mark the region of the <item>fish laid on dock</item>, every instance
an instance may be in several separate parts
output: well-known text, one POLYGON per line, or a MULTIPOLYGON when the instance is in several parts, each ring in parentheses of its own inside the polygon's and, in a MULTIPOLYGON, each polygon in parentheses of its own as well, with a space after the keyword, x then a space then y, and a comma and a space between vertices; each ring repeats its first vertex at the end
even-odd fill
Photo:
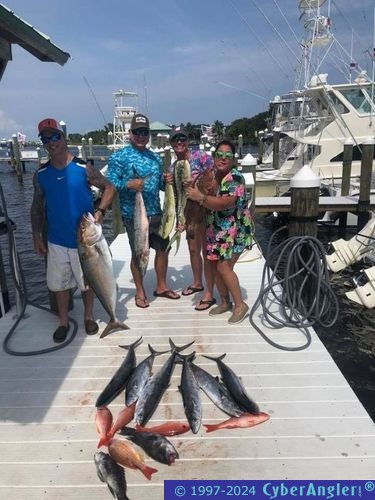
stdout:
POLYGON ((110 455, 116 462, 124 467, 128 467, 134 469, 139 469, 144 475, 147 479, 151 480, 152 474, 156 473, 158 469, 155 469, 146 465, 142 457, 128 441, 116 439, 113 439, 109 442, 108 449, 110 455))
POLYGON ((184 434, 190 430, 190 426, 186 423, 181 422, 177 421, 170 421, 159 425, 151 427, 144 427, 140 425, 136 424, 135 428, 137 432, 152 432, 157 433, 164 436, 169 436, 171 437, 177 435, 184 434))
POLYGON ((113 420, 112 413, 107 407, 103 406, 97 409, 95 420, 97 431, 100 436, 100 439, 98 443, 97 448, 99 448, 106 445, 109 439, 109 432, 111 428, 113 420))
POLYGON ((128 427, 123 427, 119 433, 128 439, 144 450, 150 457, 159 462, 168 465, 172 465, 179 456, 178 452, 170 441, 160 434, 148 432, 140 432, 128 427))
POLYGON ((179 389, 182 396, 185 414, 191 429, 194 434, 198 433, 201 425, 202 415, 202 410, 200 392, 200 388, 195 378, 189 362, 193 360, 195 356, 195 351, 191 354, 186 356, 178 355, 178 357, 182 359, 183 365, 179 389))
POLYGON ((129 406, 125 406, 119 413, 116 418, 111 428, 108 433, 108 440, 112 438, 118 430, 130 423, 131 421, 134 417, 135 407, 135 403, 133 403, 133 404, 129 406))
POLYGON ((129 500, 126 494, 127 484, 126 486, 125 472, 124 468, 118 465, 111 456, 103 452, 97 452, 94 456, 94 461, 96 466, 99 479, 104 483, 106 483, 113 497, 117 500, 129 500))
POLYGON ((133 220, 134 226, 134 245, 135 261, 140 273, 142 277, 145 275, 148 265, 150 251, 149 244, 149 224, 146 209, 141 191, 137 191, 135 197, 135 204, 133 220))
POLYGON ((222 429, 247 428, 257 425, 269 420, 270 416, 266 413, 262 412, 257 413, 259 414, 253 415, 255 414, 245 413, 238 417, 233 417, 227 420, 220 423, 211 425, 209 424, 203 424, 206 429, 206 432, 211 432, 222 429))
POLYGON ((96 222, 91 213, 82 214, 79 224, 77 238, 79 258, 84 276, 88 284, 97 296, 103 307, 110 317, 110 321, 100 336, 102 338, 106 337, 109 333, 116 329, 130 329, 127 325, 121 322, 116 318, 117 288, 116 281, 113 270, 111 254, 106 240, 102 232, 102 226, 96 222))

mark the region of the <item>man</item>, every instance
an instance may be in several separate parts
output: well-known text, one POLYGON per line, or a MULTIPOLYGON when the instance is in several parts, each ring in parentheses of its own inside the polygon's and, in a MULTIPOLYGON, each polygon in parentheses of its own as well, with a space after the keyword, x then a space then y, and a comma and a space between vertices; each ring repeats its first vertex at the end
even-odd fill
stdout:
POLYGON ((149 304, 143 284, 143 279, 136 262, 134 250, 134 218, 135 196, 137 191, 143 192, 142 194, 149 223, 149 246, 155 250, 156 289, 153 296, 171 299, 179 299, 180 295, 168 288, 166 281, 168 262, 168 255, 166 251, 170 238, 164 239, 158 235, 162 213, 159 192, 164 189, 163 175, 160 157, 146 148, 149 139, 150 131, 148 118, 141 114, 137 114, 132 117, 130 136, 130 144, 110 156, 106 176, 119 192, 120 204, 123 221, 129 238, 129 242, 132 252, 132 256, 130 266, 136 289, 135 298, 136 307, 147 308, 149 304))
POLYGON ((31 209, 31 220, 35 252, 42 256, 47 255, 47 284, 49 289, 55 293, 60 325, 53 334, 54 341, 58 343, 65 340, 69 330, 68 313, 70 289, 77 286, 81 289, 84 306, 84 322, 86 333, 92 335, 98 332, 98 325, 93 319, 93 291, 85 286, 79 259, 76 240, 79 221, 84 212, 94 213, 93 200, 90 184, 103 190, 101 201, 95 212, 95 221, 102 224, 103 217, 113 198, 116 189, 91 165, 74 156, 69 152, 66 139, 59 123, 54 118, 46 118, 39 123, 38 128, 40 139, 49 155, 49 161, 34 174, 34 194, 31 209), (48 250, 42 235, 45 221, 47 225, 48 250))
MULTIPOLYGON (((214 277, 211 267, 206 259, 205 244, 205 222, 204 217, 200 216, 193 221, 192 232, 187 234, 187 239, 193 276, 193 282, 182 291, 182 295, 187 296, 204 291, 199 302, 195 305, 195 310, 200 311, 207 310, 215 304, 217 300, 213 297, 214 277), (206 282, 205 290, 202 283, 202 270, 203 268, 206 282)), ((196 151, 189 151, 188 133, 181 127, 176 127, 171 130, 169 138, 171 146, 176 155, 177 159, 171 166, 170 171, 172 175, 177 161, 182 160, 186 160, 190 163, 191 176, 193 185, 201 181, 205 182, 205 177, 212 178, 213 164, 213 160, 211 156, 204 152, 196 151)), ((198 211, 191 207, 189 211, 192 213, 203 214, 197 205, 198 211)), ((205 192, 205 185, 201 188, 205 192)), ((190 201, 190 203, 196 204, 196 202, 190 201)))

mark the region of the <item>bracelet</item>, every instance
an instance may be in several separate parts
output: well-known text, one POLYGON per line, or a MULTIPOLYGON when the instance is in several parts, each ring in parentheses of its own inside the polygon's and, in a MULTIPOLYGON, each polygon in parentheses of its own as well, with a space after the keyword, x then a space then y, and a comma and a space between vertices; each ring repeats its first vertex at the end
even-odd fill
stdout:
POLYGON ((106 213, 106 209, 105 209, 98 207, 99 208, 95 209, 95 212, 100 212, 102 215, 104 217, 106 213))

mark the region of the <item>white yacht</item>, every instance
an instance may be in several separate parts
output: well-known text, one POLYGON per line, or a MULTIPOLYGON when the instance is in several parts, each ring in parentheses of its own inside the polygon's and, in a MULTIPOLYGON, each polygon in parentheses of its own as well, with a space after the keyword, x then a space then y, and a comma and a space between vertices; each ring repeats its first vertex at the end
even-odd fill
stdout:
POLYGON ((270 170, 257 172, 257 181, 281 181, 290 179, 304 164, 308 164, 323 179, 340 179, 342 175, 343 145, 349 141, 353 144, 353 160, 351 174, 354 178, 360 176, 361 144, 370 137, 375 137, 375 124, 374 81, 355 63, 348 61, 346 68, 348 83, 330 84, 327 72, 315 74, 314 70, 322 68, 322 61, 314 58, 314 51, 318 46, 320 59, 325 58, 338 42, 330 32, 331 20, 321 14, 321 7, 327 0, 299 0, 299 6, 306 33, 303 44, 303 74, 305 79, 302 88, 273 99, 270 104, 272 113, 271 129, 280 133, 280 144, 278 168, 274 168, 273 147, 271 143, 263 156, 263 168, 268 165, 270 170))

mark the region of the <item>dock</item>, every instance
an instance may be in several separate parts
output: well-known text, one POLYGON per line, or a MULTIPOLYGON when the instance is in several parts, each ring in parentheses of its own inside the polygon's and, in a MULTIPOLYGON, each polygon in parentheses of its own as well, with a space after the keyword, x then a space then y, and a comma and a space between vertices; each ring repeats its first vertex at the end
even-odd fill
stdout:
MULTIPOLYGON (((264 341, 251 327, 248 320, 230 327, 227 322, 229 313, 216 317, 193 310, 199 294, 175 300, 153 297, 155 279, 152 253, 144 284, 151 304, 147 309, 136 308, 134 301, 134 289, 129 268, 130 252, 126 236, 120 234, 111 246, 119 290, 118 316, 130 326, 131 330, 115 332, 104 339, 84 334, 81 298, 76 296, 71 314, 79 323, 78 334, 69 346, 50 354, 28 357, 13 357, 0 352, 0 444, 1 448, 0 497, 21 500, 99 500, 112 498, 105 484, 99 481, 93 459, 98 439, 94 421, 96 398, 110 379, 126 354, 118 345, 131 343, 143 335, 143 343, 136 351, 138 363, 148 355, 148 342, 159 352, 168 349, 170 336, 178 346, 195 339, 195 344, 186 352, 197 351, 196 363, 214 375, 218 375, 217 365, 200 354, 216 356, 226 352, 225 362, 240 376, 250 395, 270 417, 268 421, 248 429, 223 430, 207 434, 202 426, 198 434, 188 433, 171 438, 181 457, 170 468, 146 458, 147 464, 159 470, 149 482, 139 471, 127 469, 128 497, 132 500, 163 500, 163 482, 167 479, 355 480, 373 479, 375 467, 375 426, 315 332, 311 329, 312 341, 308 349, 291 352, 276 349, 264 341)), ((19 350, 32 350, 53 346, 52 333, 57 326, 56 318, 44 311, 29 306, 13 338, 11 348, 19 350)), ((171 383, 150 423, 155 425, 172 419, 186 421, 181 398, 178 389, 181 367, 176 366, 171 383)), ((250 262, 239 262, 236 266, 246 302, 251 306, 258 295, 264 261, 262 257, 250 262)), ((175 257, 173 248, 170 255, 169 285, 178 292, 192 280, 186 241, 175 257)), ((290 347, 304 344, 302 332, 289 328, 271 332, 256 313, 255 322, 274 340, 290 347)), ((217 423, 228 418, 202 393, 203 423, 217 423)), ((0 340, 4 338, 14 322, 14 309, 0 319, 0 340)), ((103 331, 108 316, 96 300, 95 317, 103 331)), ((124 405, 121 394, 109 407, 115 418, 124 405)), ((162 366, 168 354, 155 359, 154 372, 162 366)))

